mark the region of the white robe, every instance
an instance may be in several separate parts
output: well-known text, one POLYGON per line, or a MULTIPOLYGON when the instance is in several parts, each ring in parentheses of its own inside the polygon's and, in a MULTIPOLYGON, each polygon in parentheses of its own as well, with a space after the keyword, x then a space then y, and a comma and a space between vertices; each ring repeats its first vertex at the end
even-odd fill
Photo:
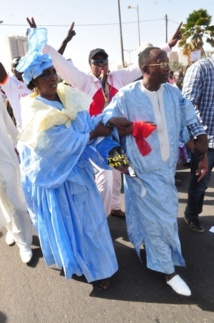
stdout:
POLYGON ((15 152, 14 148, 16 145, 16 139, 18 132, 7 111, 2 98, 0 97, 0 172, 0 227, 7 225, 7 229, 11 230, 14 236, 14 239, 18 245, 28 245, 31 243, 32 235, 31 224, 29 215, 28 215, 26 203, 21 184, 18 158, 15 152))

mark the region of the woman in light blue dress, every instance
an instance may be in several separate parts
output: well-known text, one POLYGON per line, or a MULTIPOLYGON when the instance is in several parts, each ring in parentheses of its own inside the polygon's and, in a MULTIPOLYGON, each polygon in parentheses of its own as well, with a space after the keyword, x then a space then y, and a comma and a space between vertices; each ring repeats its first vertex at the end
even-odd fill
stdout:
POLYGON ((23 129, 19 136, 22 177, 22 182, 31 218, 39 238, 44 258, 48 266, 56 263, 56 267, 63 268, 66 278, 71 278, 74 273, 79 276, 84 275, 88 282, 99 281, 99 286, 106 290, 109 286, 109 278, 117 271, 118 267, 105 213, 100 196, 94 181, 94 172, 91 161, 102 167, 106 167, 96 149, 94 139, 99 136, 106 136, 110 133, 110 129, 101 123, 101 115, 91 119, 87 111, 90 101, 86 95, 62 83, 58 84, 58 78, 49 55, 44 55, 30 43, 29 52, 20 62, 18 69, 23 72, 23 78, 28 86, 35 89, 34 93, 22 100, 22 111, 23 129))

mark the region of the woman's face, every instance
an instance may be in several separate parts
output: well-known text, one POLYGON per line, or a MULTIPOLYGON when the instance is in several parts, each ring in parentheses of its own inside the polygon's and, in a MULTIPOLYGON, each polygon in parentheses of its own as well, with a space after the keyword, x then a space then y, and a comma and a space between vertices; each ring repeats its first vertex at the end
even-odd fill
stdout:
POLYGON ((58 82, 58 76, 55 68, 52 65, 52 67, 45 69, 41 75, 39 76, 34 80, 33 79, 33 83, 37 89, 38 93, 43 97, 45 98, 49 98, 56 95, 57 88, 58 82))

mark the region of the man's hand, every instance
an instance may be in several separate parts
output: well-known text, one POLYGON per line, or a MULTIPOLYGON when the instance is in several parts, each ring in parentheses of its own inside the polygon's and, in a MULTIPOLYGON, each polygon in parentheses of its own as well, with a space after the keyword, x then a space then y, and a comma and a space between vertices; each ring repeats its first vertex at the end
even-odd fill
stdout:
POLYGON ((201 181, 202 178, 207 174, 208 170, 208 160, 207 155, 203 155, 205 156, 201 159, 200 160, 198 164, 198 168, 196 172, 196 174, 198 177, 197 182, 201 181))
POLYGON ((130 125, 129 125, 124 128, 125 127, 121 128, 118 128, 119 137, 120 136, 125 136, 131 134, 132 134, 133 130, 133 124, 132 124, 130 125))
POLYGON ((111 133, 112 129, 107 126, 103 125, 104 124, 100 121, 93 131, 90 132, 90 140, 91 140, 100 136, 102 137, 106 137, 107 136, 111 133))
POLYGON ((133 122, 131 122, 127 119, 124 117, 114 117, 110 119, 109 120, 107 124, 108 127, 116 127, 120 136, 124 136, 127 135, 132 134, 133 130, 133 122))
POLYGON ((175 33, 172 37, 168 42, 168 44, 170 47, 171 48, 175 46, 177 44, 178 40, 180 40, 182 38, 182 34, 180 30, 183 23, 184 22, 181 22, 177 29, 175 33))
POLYGON ((129 121, 129 120, 124 117, 114 117, 110 119, 109 118, 108 125, 110 126, 120 128, 122 129, 132 125, 133 123, 129 121))
POLYGON ((195 146, 193 152, 199 159, 203 158, 206 153, 207 153, 208 149, 208 144, 207 135, 205 134, 201 134, 203 135, 199 135, 195 141, 195 146))
POLYGON ((64 41, 65 41, 69 42, 73 37, 74 35, 75 37, 76 33, 74 29, 75 22, 74 21, 71 25, 71 26, 66 37, 64 41))

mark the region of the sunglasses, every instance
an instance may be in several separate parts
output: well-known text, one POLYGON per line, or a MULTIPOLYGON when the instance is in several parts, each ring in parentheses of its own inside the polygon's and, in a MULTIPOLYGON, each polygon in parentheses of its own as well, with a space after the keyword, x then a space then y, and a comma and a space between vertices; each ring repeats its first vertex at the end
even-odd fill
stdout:
POLYGON ((100 64, 104 65, 108 64, 108 59, 107 58, 99 59, 98 59, 94 58, 96 59, 91 59, 92 64, 96 66, 99 66, 100 64))
POLYGON ((173 67, 173 64, 170 62, 160 62, 162 63, 151 64, 147 65, 150 67, 151 66, 158 66, 162 69, 166 69, 169 68, 169 69, 173 67))

